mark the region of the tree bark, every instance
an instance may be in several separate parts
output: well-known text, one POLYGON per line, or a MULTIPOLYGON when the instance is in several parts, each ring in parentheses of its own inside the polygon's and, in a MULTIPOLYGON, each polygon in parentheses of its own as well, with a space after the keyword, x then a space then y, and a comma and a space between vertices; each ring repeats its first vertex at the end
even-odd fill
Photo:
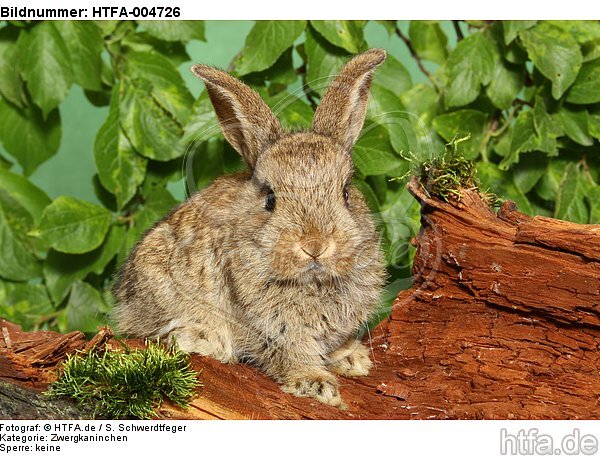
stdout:
POLYGON ((596 419, 600 417, 600 312, 600 225, 582 225, 541 217, 529 217, 517 211, 514 203, 506 202, 495 215, 475 190, 463 192, 460 203, 447 204, 429 197, 416 181, 411 181, 409 190, 422 205, 422 229, 414 242, 416 246, 413 289, 402 293, 397 300, 388 327, 389 355, 396 354, 417 375, 404 383, 411 392, 409 400, 417 405, 426 404, 439 410, 435 417, 480 418, 565 418, 596 419))
MULTIPOLYGON (((187 411, 165 403, 159 411, 161 417, 183 419, 396 419, 423 418, 550 419, 557 418, 600 419, 600 225, 580 225, 542 217, 529 217, 517 211, 513 203, 505 203, 496 215, 475 190, 465 190, 459 202, 446 203, 430 197, 414 179, 408 189, 422 205, 422 229, 415 239, 414 285, 396 298, 391 315, 372 331, 370 342, 375 365, 368 378, 340 379, 341 393, 348 408, 342 410, 280 392, 279 386, 255 369, 245 365, 226 365, 208 358, 192 356, 191 361, 204 385, 187 411)), ((16 326, 0 321, 5 338, 0 337, 0 379, 43 391, 55 375, 56 365, 66 353, 87 346, 80 332, 67 335, 48 333, 23 334, 16 326)), ((111 344, 106 332, 93 343, 111 344)), ((140 346, 142 341, 131 340, 128 344, 140 346)))
POLYGON ((25 419, 29 420, 38 419, 92 419, 93 415, 90 411, 82 409, 65 400, 58 400, 45 397, 41 394, 0 380, 0 419, 4 420, 9 419, 25 419))

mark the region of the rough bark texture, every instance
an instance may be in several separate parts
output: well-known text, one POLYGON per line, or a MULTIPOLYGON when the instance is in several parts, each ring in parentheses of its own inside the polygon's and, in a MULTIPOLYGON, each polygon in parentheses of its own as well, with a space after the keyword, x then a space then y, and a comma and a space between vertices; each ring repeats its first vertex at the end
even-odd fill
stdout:
POLYGON ((78 408, 68 401, 50 399, 34 391, 28 390, 7 382, 0 381, 0 420, 13 419, 59 419, 63 420, 68 419, 92 419, 92 413, 78 408))
MULTIPOLYGON (((193 356, 192 361, 204 385, 188 410, 184 411, 166 403, 159 412, 165 418, 234 419, 314 418, 319 419, 492 418, 559 418, 600 419, 600 225, 579 225, 541 217, 532 218, 518 212, 512 203, 507 203, 495 215, 474 191, 464 191, 461 201, 450 204, 431 199, 414 180, 408 188, 423 206, 422 229, 415 241, 414 288, 402 292, 395 302, 392 315, 371 333, 375 367, 367 378, 341 379, 341 393, 349 409, 344 411, 282 393, 277 385, 252 367, 243 365, 225 365, 211 359, 193 356)), ((13 325, 0 321, 3 338, 0 334, 0 379, 42 391, 55 376, 56 364, 67 352, 87 347, 82 334, 22 333, 13 325)), ((101 333, 92 345, 106 343, 109 333, 101 333)), ((141 341, 128 341, 137 346, 141 341)))
POLYGON ((100 330, 92 340, 86 341, 84 333, 76 332, 63 335, 51 332, 40 332, 30 333, 22 332, 18 326, 0 319, 0 419, 92 419, 92 410, 81 409, 68 401, 48 398, 40 394, 56 377, 56 366, 70 353, 88 350, 93 347, 104 345, 113 334, 107 329, 100 330))

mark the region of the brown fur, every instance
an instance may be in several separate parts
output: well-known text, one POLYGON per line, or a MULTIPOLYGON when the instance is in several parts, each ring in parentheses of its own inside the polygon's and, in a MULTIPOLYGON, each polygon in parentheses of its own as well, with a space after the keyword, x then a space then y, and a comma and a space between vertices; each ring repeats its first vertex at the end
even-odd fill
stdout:
POLYGON ((267 106, 254 91, 226 73, 200 64, 193 67, 193 72, 204 80, 227 139, 247 162, 250 172, 221 177, 205 190, 195 194, 147 233, 129 257, 116 288, 118 303, 115 314, 121 332, 134 336, 167 339, 184 350, 210 356, 225 362, 252 362, 281 384, 285 391, 342 407, 337 380, 330 371, 350 376, 367 374, 371 365, 367 349, 354 337, 376 310, 385 276, 377 233, 362 195, 351 184, 353 169, 351 150, 364 121, 368 88, 373 70, 386 58, 383 50, 371 50, 352 59, 332 83, 315 114, 312 132, 286 133, 267 106), (269 188, 275 193, 275 207, 271 211, 265 207, 269 188))

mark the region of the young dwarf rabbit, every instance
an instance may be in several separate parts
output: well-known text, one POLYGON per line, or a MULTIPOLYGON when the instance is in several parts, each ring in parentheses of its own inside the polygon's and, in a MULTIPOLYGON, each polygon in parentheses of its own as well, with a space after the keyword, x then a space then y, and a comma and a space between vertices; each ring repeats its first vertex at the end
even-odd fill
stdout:
POLYGON ((347 376, 366 376, 372 366, 368 349, 355 338, 358 330, 375 312, 386 277, 378 237, 363 195, 352 185, 352 148, 362 128, 367 108, 368 94, 373 72, 386 58, 385 50, 372 49, 351 59, 329 86, 316 111, 310 132, 287 132, 257 93, 240 81, 219 69, 195 64, 191 70, 204 81, 226 139, 242 156, 250 171, 218 178, 210 187, 196 193, 148 231, 131 254, 122 271, 116 289, 116 317, 120 333, 170 341, 183 350, 213 357, 224 362, 251 362, 282 385, 284 391, 343 408, 335 373, 347 376))

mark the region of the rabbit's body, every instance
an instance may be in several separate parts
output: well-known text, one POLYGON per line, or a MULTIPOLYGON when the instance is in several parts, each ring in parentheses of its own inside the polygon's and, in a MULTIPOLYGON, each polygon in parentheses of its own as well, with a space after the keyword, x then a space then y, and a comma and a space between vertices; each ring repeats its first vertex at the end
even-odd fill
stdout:
MULTIPOLYGON (((224 362, 250 361, 283 385, 284 390, 341 406, 336 380, 329 370, 346 375, 366 375, 371 365, 367 349, 355 339, 356 332, 374 315, 384 282, 385 274, 376 231, 363 197, 351 184, 354 165, 346 143, 333 135, 325 134, 338 118, 328 119, 324 110, 319 128, 316 112, 313 132, 285 133, 259 102, 260 98, 248 88, 224 73, 205 67, 196 67, 196 72, 204 78, 227 139, 242 153, 252 171, 219 178, 208 188, 194 195, 153 227, 137 245, 123 269, 117 289, 117 318, 121 333, 173 341, 183 350, 211 356, 224 362), (238 122, 228 131, 226 122, 233 114, 238 122), (243 110, 251 110, 256 119, 252 126, 250 114, 243 110)), ((364 68, 365 75, 383 60, 364 68)), ((364 89, 358 95, 360 101, 366 97, 364 89)))

